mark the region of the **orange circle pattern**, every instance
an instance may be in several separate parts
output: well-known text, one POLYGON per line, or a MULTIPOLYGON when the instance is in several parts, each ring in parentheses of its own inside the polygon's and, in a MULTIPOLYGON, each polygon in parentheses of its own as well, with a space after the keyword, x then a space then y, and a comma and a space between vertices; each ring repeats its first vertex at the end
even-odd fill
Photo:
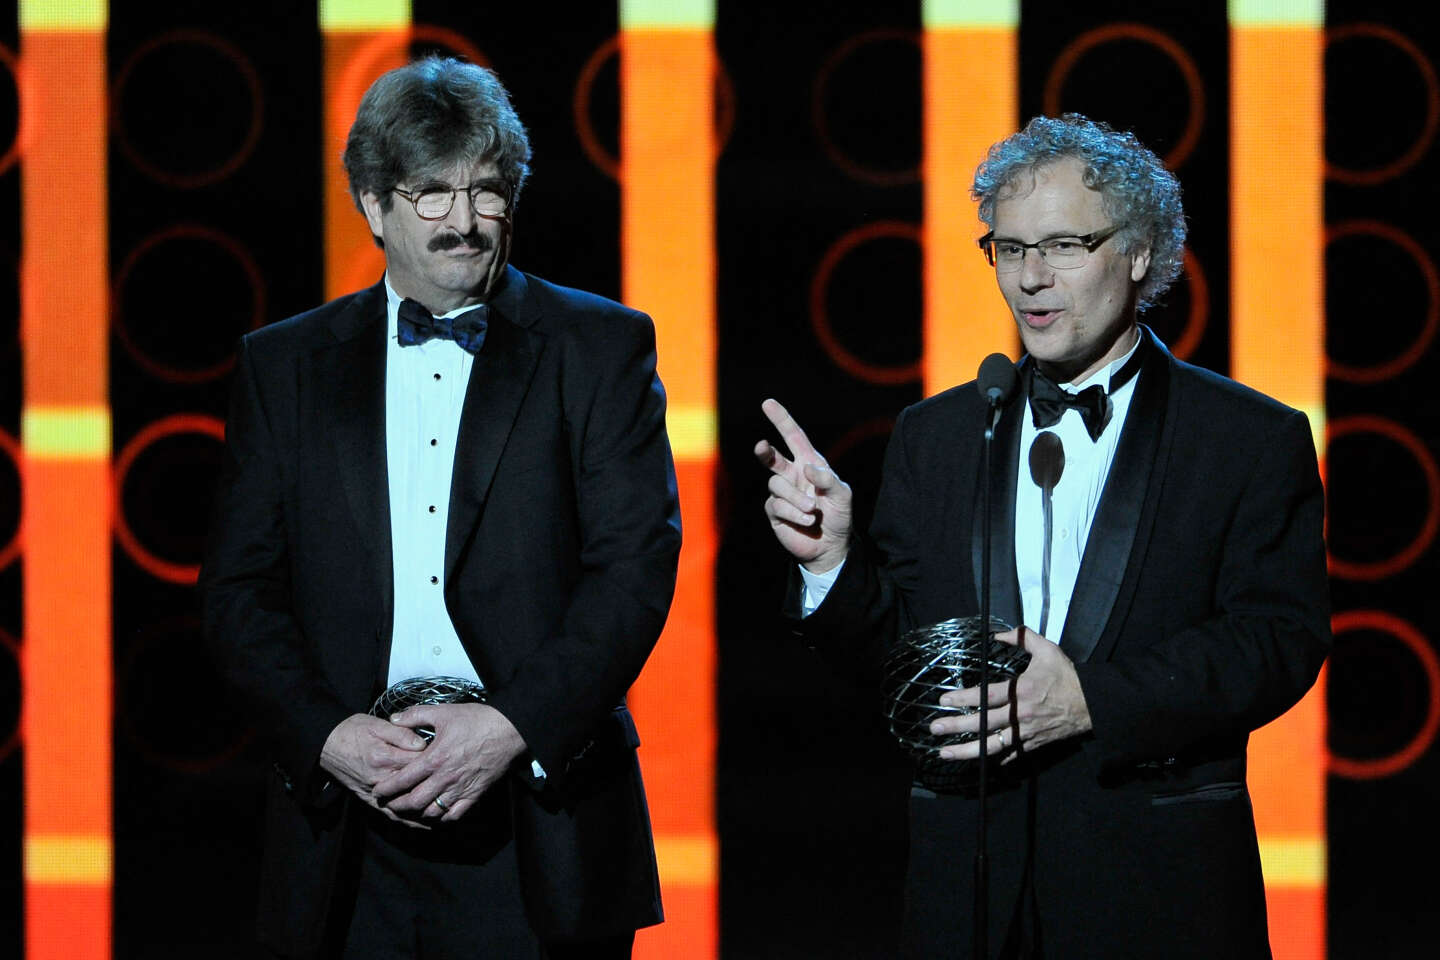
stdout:
MULTIPOLYGON (((577 77, 572 100, 572 116, 582 151, 594 166, 612 180, 619 182, 621 160, 600 142, 590 116, 592 91, 599 73, 608 61, 619 54, 621 39, 618 34, 609 38, 594 51, 583 65, 577 77)), ((714 156, 718 158, 732 134, 735 120, 735 97, 733 83, 723 63, 712 49, 713 75, 716 105, 714 156)))
POLYGON ((137 457, 156 441, 172 435, 194 433, 209 436, 224 443, 224 423, 216 417, 202 414, 174 414, 153 422, 145 427, 128 442, 119 455, 114 466, 113 494, 114 500, 113 513, 116 537, 123 549, 140 567, 159 579, 183 585, 192 585, 198 580, 199 566, 171 562, 157 556, 142 545, 132 531, 123 513, 123 490, 128 473, 137 457))
POLYGON ((1423 634, 1406 621, 1387 612, 1372 610, 1357 610, 1335 615, 1332 621, 1332 632, 1337 635, 1353 630, 1368 629, 1388 634, 1402 642, 1419 660, 1428 685, 1429 693, 1426 714, 1416 734, 1402 748, 1387 756, 1365 760, 1340 757, 1330 753, 1329 772, 1348 779, 1375 779, 1392 775, 1408 767, 1427 752, 1440 729, 1440 660, 1423 634))
POLYGON ((1107 25, 1082 33, 1063 50, 1053 64, 1044 89, 1043 110, 1048 115, 1055 116, 1060 113, 1061 90, 1070 72, 1081 57, 1093 48, 1119 40, 1135 40, 1154 46, 1169 57, 1181 71, 1189 97, 1189 113, 1185 128, 1179 141, 1163 158, 1167 168, 1174 170, 1181 166, 1193 151, 1200 138, 1205 114, 1205 96, 1199 69, 1187 51, 1166 33, 1147 25, 1127 22, 1107 25))
MULTIPOLYGON (((21 131, 23 123, 24 107, 22 102, 14 138, 8 148, 0 156, 0 174, 2 174, 17 162, 21 151, 21 131)), ((20 68, 18 59, 6 45, 0 43, 0 61, 10 72, 18 97, 21 91, 20 68)))
MULTIPOLYGON (((4 452, 11 461, 18 475, 22 474, 21 467, 22 452, 19 444, 14 437, 4 430, 0 428, 0 451, 4 452)), ((4 569, 17 558, 21 550, 21 523, 17 520, 17 526, 9 541, 0 548, 0 570, 4 569)))
POLYGON ((920 163, 903 170, 876 169, 853 160, 844 154, 831 138, 825 117, 824 96, 831 75, 839 64, 861 47, 873 43, 899 39, 920 45, 919 35, 913 31, 889 28, 864 31, 850 38, 829 55, 817 74, 812 92, 812 123, 822 147, 834 164, 853 179, 884 187, 906 185, 918 182, 922 176, 920 163))
POLYGON ((1421 133, 1415 142, 1398 159, 1379 167, 1363 170, 1344 168, 1326 161, 1325 172, 1329 179, 1351 186, 1372 186, 1394 178, 1413 167, 1430 147, 1440 124, 1440 86, 1433 66, 1421 50, 1405 35, 1389 27, 1375 23, 1356 23, 1328 30, 1325 39, 1327 48, 1337 41, 1359 36, 1382 39, 1394 45, 1410 57, 1421 74, 1426 86, 1426 114, 1421 133))
POLYGON ((349 125, 355 116, 364 93, 379 74, 387 59, 398 53, 404 54, 412 42, 423 41, 445 47, 477 65, 490 66, 488 58, 466 37, 455 30, 429 24, 415 23, 407 30, 384 31, 377 33, 354 52, 341 73, 331 105, 332 139, 343 145, 348 137, 349 125))
MULTIPOLYGON (((0 764, 15 750, 19 740, 20 719, 17 714, 16 725, 0 742, 0 764)), ((0 628, 0 647, 7 651, 16 664, 16 672, 20 674, 20 653, 19 646, 15 638, 0 628)))
POLYGON ((154 377, 171 383, 188 384, 206 382, 225 375, 233 366, 233 356, 209 367, 198 369, 179 368, 162 363, 148 356, 132 338, 123 320, 121 305, 123 289, 133 268, 143 256, 167 240, 182 239, 207 241, 223 249, 233 257, 246 275, 253 293, 253 301, 249 329, 254 330, 262 324, 265 310, 265 293, 263 276, 258 266, 244 246, 226 234, 212 228, 190 224, 182 224, 160 230, 146 238, 129 253, 116 273, 112 288, 111 323, 117 337, 136 362, 154 377))
POLYGON ((1325 236, 1326 245, 1348 236, 1363 235, 1380 237, 1399 247, 1412 258, 1424 278, 1428 298, 1423 326, 1413 343, 1393 359, 1377 364, 1362 366, 1343 364, 1327 356, 1327 376, 1350 383, 1367 384, 1381 382, 1397 376, 1415 364, 1428 350, 1440 326, 1440 273, 1425 249, 1407 233, 1391 225, 1376 220, 1351 220, 1328 227, 1325 236))
MULTIPOLYGON (((146 644, 131 643, 121 664, 117 666, 116 728, 136 750, 150 762, 161 767, 192 775, 202 775, 217 769, 235 758, 253 739, 253 728, 243 729, 236 738, 209 755, 197 757, 186 757, 166 752, 143 734, 132 716, 126 694, 146 644)), ((153 644, 153 633, 144 630, 140 635, 153 644)), ((191 618, 197 633, 200 625, 198 618, 191 618)))
POLYGON ((216 34, 196 29, 180 29, 167 32, 148 41, 131 54, 119 71, 111 91, 111 124, 117 146, 136 168, 155 181, 181 189, 191 189, 213 184, 231 175, 249 158, 258 143, 263 123, 262 93, 258 75, 253 65, 239 48, 216 34), (218 51, 231 61, 241 75, 251 94, 251 108, 247 133, 239 148, 226 160, 212 169, 193 174, 180 174, 169 171, 141 156, 128 139, 120 112, 124 89, 136 64, 144 57, 166 45, 188 44, 209 47, 218 51))
POLYGON ((1185 327, 1171 351, 1178 359, 1189 360, 1202 340, 1208 321, 1210 303, 1208 282, 1199 262, 1188 246, 1183 252, 1184 275, 1187 281, 1190 295, 1190 307, 1185 327))
POLYGON ((1364 562, 1345 561, 1329 553, 1329 569, 1333 576, 1356 581, 1377 581, 1394 575, 1408 568, 1429 549, 1440 526, 1440 470, 1423 442, 1410 430, 1390 419, 1371 415, 1354 415, 1330 421, 1327 432, 1327 451, 1333 449, 1336 439, 1355 434, 1376 434, 1394 441, 1407 450, 1423 470, 1427 488, 1427 507, 1420 531, 1410 543, 1390 557, 1378 561, 1364 562))
POLYGON ((918 245, 923 245, 922 231, 916 225, 900 221, 874 221, 844 234, 825 252, 812 281, 810 295, 810 314, 812 326, 818 341, 835 364, 857 379, 880 385, 900 385, 918 381, 923 373, 921 361, 889 366, 870 363, 852 353, 837 340, 830 326, 826 304, 826 296, 833 271, 847 254, 870 240, 885 238, 907 239, 918 245))

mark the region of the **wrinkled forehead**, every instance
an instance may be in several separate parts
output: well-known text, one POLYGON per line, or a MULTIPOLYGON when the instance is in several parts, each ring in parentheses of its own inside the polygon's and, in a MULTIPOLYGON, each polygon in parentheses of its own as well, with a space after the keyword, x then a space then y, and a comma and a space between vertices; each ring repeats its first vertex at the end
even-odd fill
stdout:
POLYGON ((1105 197, 1103 192, 1085 184, 1085 165, 1076 158, 1063 158, 1049 163, 1021 168, 996 191, 993 217, 997 226, 1003 220, 1019 217, 1030 219, 1041 217, 1065 219, 1105 213, 1105 197))
POLYGON ((473 162, 462 160, 448 160, 425 166, 404 178, 411 186, 432 183, 441 183, 456 187, 467 186, 482 180, 501 178, 495 162, 487 160, 473 162))

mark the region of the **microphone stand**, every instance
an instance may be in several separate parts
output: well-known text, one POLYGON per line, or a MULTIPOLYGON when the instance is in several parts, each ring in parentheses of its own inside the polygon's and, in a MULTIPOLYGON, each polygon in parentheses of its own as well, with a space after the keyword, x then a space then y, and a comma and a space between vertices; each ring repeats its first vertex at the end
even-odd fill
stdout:
POLYGON ((991 583, 991 522, 992 450, 1001 397, 998 391, 989 391, 988 396, 987 420, 983 446, 982 527, 981 616, 982 634, 980 674, 980 703, 978 797, 977 842, 974 870, 975 957, 979 960, 988 960, 988 947, 987 777, 988 757, 988 694, 990 646, 992 641, 990 627, 991 583))

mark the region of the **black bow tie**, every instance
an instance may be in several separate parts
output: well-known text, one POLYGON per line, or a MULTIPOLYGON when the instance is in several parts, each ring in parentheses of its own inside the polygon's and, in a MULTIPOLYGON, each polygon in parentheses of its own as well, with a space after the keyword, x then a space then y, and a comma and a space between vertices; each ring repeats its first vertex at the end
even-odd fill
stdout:
POLYGON ((1093 442, 1097 441, 1111 417, 1111 405, 1109 397, 1104 388, 1097 383, 1076 393, 1064 391, 1037 368, 1032 371, 1030 398, 1030 406, 1034 423, 1038 430, 1057 424, 1067 409, 1077 409, 1093 442))
POLYGON ((449 339, 473 355, 478 353, 483 345, 488 325, 488 306, 483 304, 454 317, 446 318, 432 316, 426 308, 414 299, 405 298, 399 305, 397 320, 398 342, 402 347, 421 344, 433 338, 449 339))
POLYGON ((1076 393, 1070 393, 1063 390, 1036 366, 1032 370, 1030 393, 1030 405, 1035 426, 1042 429, 1055 425, 1067 409, 1075 408, 1079 411, 1092 441, 1097 441, 1111 418, 1112 408, 1109 394, 1127 383, 1137 375, 1144 362, 1148 343, 1142 330, 1140 342, 1128 360, 1110 378, 1108 389, 1095 384, 1076 393))

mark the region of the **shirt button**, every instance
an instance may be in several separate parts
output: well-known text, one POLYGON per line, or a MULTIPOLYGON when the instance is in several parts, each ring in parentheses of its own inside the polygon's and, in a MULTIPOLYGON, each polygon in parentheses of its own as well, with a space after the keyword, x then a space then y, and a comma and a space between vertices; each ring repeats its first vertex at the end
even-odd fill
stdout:
POLYGON ((437 372, 433 374, 434 381, 438 381, 441 380, 441 374, 437 372))
POLYGON ((436 656, 441 655, 442 651, 442 646, 437 645, 432 648, 432 654, 436 656))
POLYGON ((436 512, 436 506, 431 504, 428 508, 428 512, 432 514, 436 512))
POLYGON ((437 441, 438 442, 436 438, 432 438, 430 441, 430 444, 432 447, 437 445, 437 441))
POLYGON ((430 583, 434 584, 438 584, 438 576, 430 576, 430 583))

